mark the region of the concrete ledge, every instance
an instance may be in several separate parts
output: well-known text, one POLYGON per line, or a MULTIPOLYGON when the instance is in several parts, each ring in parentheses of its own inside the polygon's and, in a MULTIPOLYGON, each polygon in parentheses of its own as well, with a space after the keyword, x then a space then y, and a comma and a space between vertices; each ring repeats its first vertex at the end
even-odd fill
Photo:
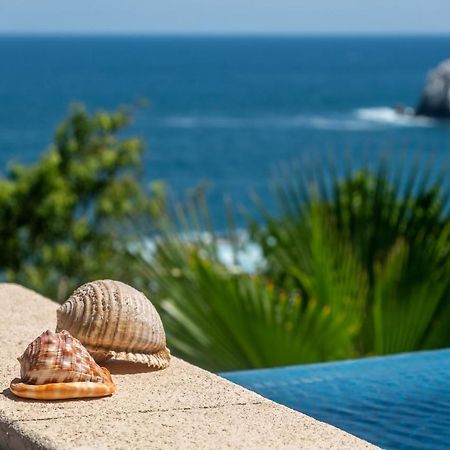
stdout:
POLYGON ((0 448, 16 449, 84 449, 99 448, 103 449, 196 448, 270 448, 355 449, 375 447, 349 434, 270 401, 219 377, 176 358, 166 370, 153 372, 142 366, 116 362, 107 364, 117 385, 117 393, 109 398, 47 402, 17 399, 9 391, 9 381, 19 375, 19 365, 16 359, 30 342, 43 331, 55 327, 57 304, 21 286, 10 284, 0 284, 0 379, 3 393, 0 397, 0 448))

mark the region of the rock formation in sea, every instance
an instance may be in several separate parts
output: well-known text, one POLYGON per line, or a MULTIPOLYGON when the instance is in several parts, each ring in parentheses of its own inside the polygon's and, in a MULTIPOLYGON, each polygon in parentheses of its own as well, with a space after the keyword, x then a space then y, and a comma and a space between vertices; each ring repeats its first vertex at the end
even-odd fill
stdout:
POLYGON ((416 110, 416 115, 438 118, 450 118, 450 59, 444 61, 438 66, 429 72, 419 104, 416 110))

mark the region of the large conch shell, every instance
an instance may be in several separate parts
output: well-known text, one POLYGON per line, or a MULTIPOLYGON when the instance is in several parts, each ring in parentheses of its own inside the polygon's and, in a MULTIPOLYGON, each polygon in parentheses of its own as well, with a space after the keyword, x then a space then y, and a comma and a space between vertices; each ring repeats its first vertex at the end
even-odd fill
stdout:
POLYGON ((161 369, 168 366, 170 359, 170 352, 167 348, 164 328, 158 313, 150 301, 140 292, 130 286, 118 281, 108 280, 99 280, 87 283, 77 289, 71 296, 57 311, 57 330, 65 329, 80 340, 97 362, 113 359, 126 360, 134 362, 144 363, 154 368, 161 369))
POLYGON ((51 400, 90 397, 99 397, 109 395, 115 392, 115 386, 108 370, 97 365, 88 352, 78 340, 74 338, 66 331, 55 333, 48 330, 29 344, 22 356, 18 358, 21 366, 21 379, 16 379, 11 382, 10 389, 16 396, 35 399, 51 400))

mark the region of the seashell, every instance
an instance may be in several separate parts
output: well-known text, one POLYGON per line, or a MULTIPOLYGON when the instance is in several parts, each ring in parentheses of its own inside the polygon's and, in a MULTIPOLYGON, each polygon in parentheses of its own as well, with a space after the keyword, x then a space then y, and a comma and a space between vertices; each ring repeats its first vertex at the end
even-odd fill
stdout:
POLYGON ((48 330, 29 344, 22 356, 18 358, 21 366, 21 379, 16 379, 11 382, 10 389, 15 395, 26 398, 50 400, 89 397, 99 397, 109 395, 115 392, 115 386, 108 370, 99 366, 80 342, 64 330, 58 333, 48 330))
POLYGON ((57 311, 57 330, 66 329, 81 341, 97 362, 105 361, 109 358, 144 363, 154 368, 161 369, 169 366, 170 352, 166 345, 166 338, 162 322, 158 313, 152 304, 143 293, 119 281, 107 280, 99 280, 87 283, 77 289, 71 296, 57 311))

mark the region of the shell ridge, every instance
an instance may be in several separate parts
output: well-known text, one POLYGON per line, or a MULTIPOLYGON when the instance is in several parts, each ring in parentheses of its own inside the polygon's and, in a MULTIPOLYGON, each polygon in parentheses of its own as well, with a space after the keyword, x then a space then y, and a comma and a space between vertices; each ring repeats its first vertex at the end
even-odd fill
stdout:
MULTIPOLYGON (((76 297, 73 299, 77 306, 81 303, 83 305, 82 312, 82 316, 78 320, 78 331, 75 335, 84 341, 88 341, 90 329, 92 325, 92 321, 91 320, 93 307, 92 302, 88 301, 88 298, 82 287, 75 291, 75 295, 79 294, 78 302, 76 297)), ((70 331, 74 332, 74 330, 70 327, 70 331)), ((75 315, 74 320, 75 322, 76 317, 75 315)))
POLYGON ((111 309, 106 306, 112 303, 105 300, 108 294, 108 290, 106 285, 104 281, 102 281, 97 283, 98 293, 97 297, 98 301, 98 311, 102 313, 99 314, 101 320, 94 322, 100 322, 100 326, 97 326, 96 333, 93 333, 92 340, 99 342, 103 338, 105 337, 107 329, 109 317, 108 316, 108 310, 111 309))
MULTIPOLYGON (((122 307, 121 303, 116 301, 115 297, 113 292, 109 293, 110 305, 110 316, 113 317, 115 312, 115 318, 114 327, 111 326, 111 332, 110 345, 114 347, 115 340, 118 333, 120 323, 120 319, 122 312, 122 307)), ((110 326, 113 322, 111 319, 108 323, 110 326)), ((108 281, 112 280, 105 280, 105 285, 108 281)))
POLYGON ((133 331, 130 326, 132 322, 132 308, 133 300, 127 287, 127 286, 117 281, 116 288, 119 294, 119 301, 123 308, 124 313, 122 316, 121 325, 119 330, 118 341, 118 348, 125 348, 126 344, 132 336, 133 331))
POLYGON ((113 341, 116 331, 118 323, 117 319, 113 328, 112 325, 113 321, 114 323, 114 318, 118 319, 119 315, 114 313, 116 312, 117 307, 116 303, 112 301, 111 296, 109 296, 108 308, 107 309, 108 314, 105 317, 105 327, 103 332, 103 336, 108 334, 108 329, 113 330, 115 331, 110 331, 111 336, 110 338, 111 342, 113 341))
POLYGON ((125 350, 126 353, 130 352, 140 344, 141 339, 145 333, 144 321, 139 319, 144 315, 145 305, 145 301, 136 301, 136 297, 131 296, 130 292, 130 299, 133 300, 133 312, 134 316, 138 319, 137 324, 130 340, 125 350))
POLYGON ((100 314, 101 309, 102 289, 101 285, 97 282, 93 282, 92 286, 96 295, 94 297, 86 296, 85 301, 91 304, 92 310, 89 319, 89 327, 85 334, 89 337, 88 342, 95 342, 98 338, 98 332, 99 332, 96 319, 100 314))

